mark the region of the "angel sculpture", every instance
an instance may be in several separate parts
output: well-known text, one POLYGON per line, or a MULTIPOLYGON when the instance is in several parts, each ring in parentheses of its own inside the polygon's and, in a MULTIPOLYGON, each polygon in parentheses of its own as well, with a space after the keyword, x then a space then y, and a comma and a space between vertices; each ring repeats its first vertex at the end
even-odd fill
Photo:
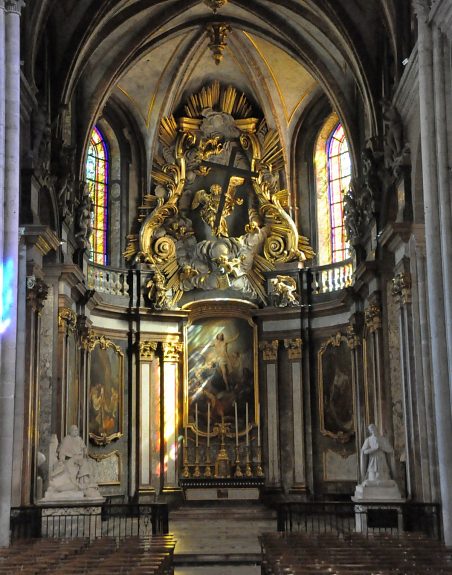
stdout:
POLYGON ((226 219, 233 211, 236 206, 243 204, 243 198, 235 198, 236 188, 244 183, 244 178, 233 176, 230 180, 224 199, 223 205, 221 206, 222 186, 215 183, 210 187, 209 192, 203 189, 197 191, 193 199, 191 207, 193 211, 202 205, 200 214, 205 223, 211 228, 213 234, 218 237, 229 237, 228 225, 226 219))
POLYGON ((159 310, 163 309, 167 309, 169 304, 167 296, 167 289, 165 283, 165 277, 161 272, 157 271, 154 275, 152 279, 147 282, 146 286, 148 289, 148 296, 149 300, 154 302, 155 309, 159 310))
POLYGON ((297 284, 295 279, 289 276, 281 275, 277 275, 276 278, 270 279, 270 284, 272 288, 274 298, 274 302, 277 307, 287 307, 300 305, 300 299, 297 290, 297 284))

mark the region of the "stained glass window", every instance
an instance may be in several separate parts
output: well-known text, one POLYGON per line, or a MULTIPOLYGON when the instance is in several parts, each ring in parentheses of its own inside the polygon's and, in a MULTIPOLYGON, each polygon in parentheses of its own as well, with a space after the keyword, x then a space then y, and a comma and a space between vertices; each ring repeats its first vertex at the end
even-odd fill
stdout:
POLYGON ((346 239, 343 217, 343 194, 349 189, 351 174, 350 156, 344 130, 342 125, 338 124, 334 131, 331 135, 327 144, 328 148, 327 152, 328 162, 328 192, 330 208, 330 226, 332 263, 339 262, 347 259, 349 252, 348 245, 346 239))
POLYGON ((94 206, 92 225, 93 230, 91 238, 91 242, 90 259, 95 263, 102 265, 107 265, 107 243, 108 221, 108 175, 109 171, 108 152, 106 142, 99 129, 95 127, 92 132, 88 149, 86 167, 86 178, 91 194, 94 206))
POLYGON ((325 123, 318 137, 315 152, 315 165, 317 196, 318 260, 319 265, 325 265, 346 260, 349 256, 349 248, 346 238, 343 217, 343 194, 349 189, 351 174, 350 156, 344 130, 336 114, 332 114, 325 123))

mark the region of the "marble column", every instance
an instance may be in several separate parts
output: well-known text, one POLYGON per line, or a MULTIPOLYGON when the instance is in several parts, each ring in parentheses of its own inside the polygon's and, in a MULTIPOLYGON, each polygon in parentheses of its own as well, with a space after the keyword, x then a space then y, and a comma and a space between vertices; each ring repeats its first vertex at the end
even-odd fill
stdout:
POLYGON ((139 481, 139 496, 143 496, 156 493, 160 485, 160 395, 161 384, 159 358, 156 353, 157 347, 157 341, 142 340, 139 347, 140 351, 140 419, 139 466, 140 470, 139 481))
POLYGON ((266 392, 264 400, 265 404, 264 412, 266 416, 265 420, 266 424, 264 428, 265 439, 264 444, 266 479, 267 486, 273 488, 279 488, 281 484, 280 463, 279 435, 278 400, 278 370, 277 366, 279 342, 278 340, 267 341, 261 342, 260 347, 265 368, 264 373, 266 392))
POLYGON ((357 331, 361 332, 361 325, 357 325, 360 319, 356 315, 351 318, 351 323, 347 326, 346 333, 347 344, 351 351, 352 375, 354 398, 354 412, 356 435, 355 442, 358 453, 365 439, 366 435, 365 402, 364 389, 362 381, 363 367, 362 345, 361 338, 357 333, 357 331))
POLYGON ((408 500, 419 494, 420 489, 416 487, 416 478, 419 462, 419 445, 418 428, 414 426, 415 419, 414 412, 416 404, 416 396, 414 392, 415 373, 413 332, 411 308, 411 275, 406 271, 400 271, 393 279, 392 294, 398 306, 399 318, 399 338, 401 371, 403 395, 403 407, 405 427, 406 467, 406 493, 408 500))
POLYGON ((3 235, 3 249, 2 260, 3 270, 9 269, 10 276, 7 292, 11 299, 9 309, 10 322, 2 336, 0 371, 0 449, 2 456, 2 463, 0 467, 0 547, 9 545, 9 533, 13 448, 14 404, 16 373, 17 313, 19 219, 19 201, 20 195, 19 182, 20 134, 20 14, 23 4, 22 0, 6 0, 4 5, 5 55, 5 131, 4 148, 5 152, 4 175, 4 209, 2 221, 3 235))
POLYGON ((301 338, 295 338, 293 339, 284 339, 284 345, 287 350, 290 369, 290 373, 292 392, 292 406, 293 450, 293 484, 290 492, 306 492, 306 487, 305 446, 305 439, 304 430, 305 426, 304 417, 305 410, 304 401, 304 394, 302 374, 302 353, 303 343, 301 338))
POLYGON ((21 422, 23 426, 21 431, 24 438, 22 457, 23 461, 22 474, 22 490, 21 505, 29 505, 35 501, 35 489, 37 477, 37 441, 38 437, 37 424, 39 405, 39 382, 40 360, 40 328, 41 314, 48 291, 48 287, 41 278, 32 276, 27 279, 27 305, 26 336, 26 362, 28 369, 25 380, 24 409, 24 417, 21 422))
MULTIPOLYGON (((0 221, 3 225, 4 217, 4 195, 5 173, 5 0, 0 0, 0 221)), ((3 234, 0 232, 0 255, 3 255, 3 234)), ((0 342, 0 350, 1 348, 1 340, 0 342)))
POLYGON ((181 354, 183 350, 183 344, 180 342, 165 342, 162 344, 163 350, 162 395, 161 408, 163 411, 163 425, 161 429, 161 442, 163 449, 161 464, 162 468, 161 472, 163 476, 163 492, 169 493, 180 490, 178 483, 178 475, 177 471, 178 465, 178 424, 179 402, 179 363, 181 354))
POLYGON ((381 363, 382 359, 381 346, 381 307, 374 303, 365 308, 365 321, 366 331, 365 335, 366 351, 366 385, 365 390, 366 396, 365 400, 366 408, 366 427, 371 423, 375 423, 382 432, 384 431, 383 405, 384 397, 384 390, 381 379, 382 375, 382 368, 381 363))
POLYGON ((448 125, 447 112, 452 106, 452 101, 446 102, 446 90, 445 63, 451 56, 445 52, 447 43, 441 31, 437 26, 433 26, 433 61, 434 83, 436 134, 436 150, 438 181, 438 196, 440 208, 439 213, 444 292, 446 296, 444 300, 446 324, 450 328, 446 330, 448 354, 450 365, 449 379, 452 390, 452 298, 449 293, 452 282, 452 218, 451 195, 452 178, 449 169, 452 165, 451 160, 452 149, 448 145, 447 129, 448 125))
POLYGON ((434 404, 432 383, 430 335, 427 301, 428 297, 427 291, 428 287, 426 272, 425 234, 423 225, 416 225, 410 241, 410 257, 413 295, 412 300, 413 323, 419 327, 414 333, 414 357, 416 372, 416 385, 418 401, 417 407, 418 413, 418 428, 426 433, 419 433, 420 447, 422 486, 422 500, 434 502, 439 500, 438 483, 438 469, 434 404))
MULTIPOLYGON (((447 250, 443 253, 444 230, 441 235, 440 202, 442 198, 439 181, 442 175, 438 161, 437 150, 438 141, 436 113, 442 111, 435 109, 435 89, 441 81, 438 77, 438 57, 435 53, 434 65, 434 45, 432 29, 429 20, 430 3, 426 0, 412 0, 418 19, 419 87, 420 105, 421 145, 422 157, 427 273, 429 287, 428 292, 428 309, 431 338, 432 360, 432 369, 435 404, 440 487, 445 545, 452 545, 452 499, 450 495, 450 485, 452 485, 452 451, 449 446, 452 435, 452 421, 450 376, 448 364, 448 340, 451 336, 451 317, 446 330, 446 314, 444 284, 448 270, 443 268, 447 250)), ((450 298, 449 285, 446 296, 450 298)), ((435 41, 435 52, 439 47, 435 41)))

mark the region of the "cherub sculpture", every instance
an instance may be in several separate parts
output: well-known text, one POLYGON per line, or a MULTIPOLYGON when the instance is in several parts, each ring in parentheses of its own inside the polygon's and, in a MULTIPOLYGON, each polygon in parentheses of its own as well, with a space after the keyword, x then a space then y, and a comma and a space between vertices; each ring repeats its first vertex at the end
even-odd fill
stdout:
POLYGON ((270 279, 270 283, 272 290, 274 300, 274 304, 278 307, 287 307, 300 305, 300 299, 297 290, 297 284, 295 279, 289 276, 282 275, 278 275, 274 278, 270 279))

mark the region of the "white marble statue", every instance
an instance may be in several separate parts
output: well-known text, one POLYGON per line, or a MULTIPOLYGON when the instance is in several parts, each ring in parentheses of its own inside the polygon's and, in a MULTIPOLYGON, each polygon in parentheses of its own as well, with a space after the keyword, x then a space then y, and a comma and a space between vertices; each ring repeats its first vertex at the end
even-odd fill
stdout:
POLYGON ((93 479, 93 475, 92 462, 88 459, 87 452, 87 448, 79 434, 78 426, 72 424, 69 434, 64 437, 61 443, 56 450, 56 459, 53 454, 49 454, 50 471, 49 476, 49 486, 45 495, 44 500, 60 501, 89 500, 103 500, 96 483, 93 479))
POLYGON ((380 434, 375 424, 370 424, 368 430, 370 434, 363 443, 360 455, 360 464, 362 483, 356 487, 354 500, 360 499, 377 500, 388 500, 401 499, 401 495, 398 487, 394 479, 395 475, 394 452, 387 438, 380 434))

